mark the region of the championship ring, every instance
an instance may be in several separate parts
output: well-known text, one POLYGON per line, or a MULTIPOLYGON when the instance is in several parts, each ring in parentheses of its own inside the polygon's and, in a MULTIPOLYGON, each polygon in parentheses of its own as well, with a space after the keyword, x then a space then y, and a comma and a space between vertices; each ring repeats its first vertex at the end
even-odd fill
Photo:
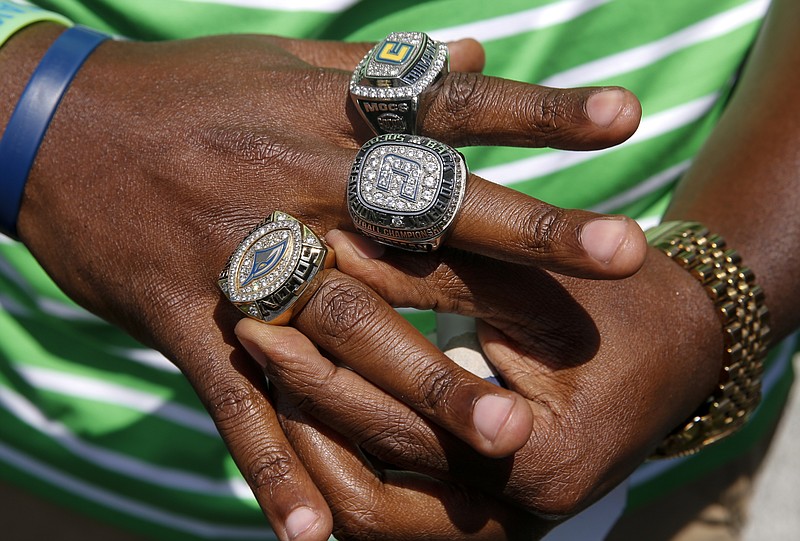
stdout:
POLYGON ((287 324, 293 315, 292 307, 302 298, 305 291, 321 269, 333 266, 334 260, 333 251, 305 225, 293 217, 280 211, 276 211, 255 228, 238 246, 219 277, 218 285, 227 298, 240 310, 249 317, 277 325, 287 324))
POLYGON ((438 248, 463 202, 468 172, 463 156, 450 146, 426 137, 403 134, 386 134, 375 137, 363 145, 355 157, 347 189, 349 211, 355 226, 361 233, 382 243, 412 251, 431 251, 438 248))
POLYGON ((433 40, 424 33, 414 32, 393 32, 371 49, 354 70, 350 84, 350 94, 360 114, 377 134, 392 133, 416 134, 426 105, 424 95, 434 90, 449 71, 448 49, 445 43, 433 40))

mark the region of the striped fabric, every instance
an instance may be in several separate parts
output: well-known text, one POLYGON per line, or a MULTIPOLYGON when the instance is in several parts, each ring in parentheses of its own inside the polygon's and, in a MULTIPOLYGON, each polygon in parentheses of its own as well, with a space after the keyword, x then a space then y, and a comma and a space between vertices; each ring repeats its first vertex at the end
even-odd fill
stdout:
MULTIPOLYGON (((64 14, 74 21, 137 40, 175 39, 209 34, 257 32, 322 39, 376 40, 395 30, 425 31, 442 40, 473 36, 486 45, 488 74, 556 86, 617 84, 629 88, 642 98, 644 115, 640 130, 626 143, 610 150, 578 153, 543 149, 463 148, 472 170, 487 178, 517 188, 556 205, 626 213, 647 227, 657 223, 674 185, 716 123, 739 66, 753 40, 768 5, 768 0, 670 0, 508 0, 501 2, 438 0, 411 2, 337 0, 41 0, 33 3, 64 14)), ((0 239, 0 478, 23 485, 70 506, 161 540, 222 539, 231 541, 274 538, 203 408, 182 376, 167 360, 76 306, 59 291, 22 246, 6 238, 0 239)), ((630 503, 633 507, 657 497, 663 491, 747 449, 776 416, 791 384, 791 356, 797 348, 794 341, 777 347, 766 377, 770 392, 756 420, 739 435, 688 460, 647 464, 633 476, 630 503)), ((434 331, 434 318, 424 313, 407 314, 425 333, 434 331)))

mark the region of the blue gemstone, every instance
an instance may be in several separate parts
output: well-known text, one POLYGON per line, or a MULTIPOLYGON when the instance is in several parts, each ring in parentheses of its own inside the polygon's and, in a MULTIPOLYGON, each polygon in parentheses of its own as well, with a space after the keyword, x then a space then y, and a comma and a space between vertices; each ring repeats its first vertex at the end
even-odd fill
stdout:
POLYGON ((249 274, 242 283, 240 287, 244 287, 250 283, 269 274, 278 265, 287 249, 289 239, 287 238, 272 246, 256 251, 254 255, 252 268, 249 274))

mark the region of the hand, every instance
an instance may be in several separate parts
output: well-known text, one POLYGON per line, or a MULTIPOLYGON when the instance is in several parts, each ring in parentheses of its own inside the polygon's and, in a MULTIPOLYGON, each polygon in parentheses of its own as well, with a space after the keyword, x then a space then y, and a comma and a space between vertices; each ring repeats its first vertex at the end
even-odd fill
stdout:
MULTIPOLYGON (((460 313, 484 320, 478 328, 483 349, 510 389, 526 397, 534 420, 530 440, 513 457, 486 460, 433 423, 416 415, 399 397, 388 396, 369 375, 338 367, 333 361, 347 362, 347 357, 326 358, 293 329, 275 329, 249 321, 239 322, 237 334, 259 357, 274 388, 316 420, 391 468, 410 470, 472 486, 537 514, 564 517, 579 511, 619 483, 649 455, 664 435, 681 421, 708 395, 719 378, 722 340, 720 326, 709 300, 696 280, 658 251, 651 251, 640 273, 620 282, 589 281, 552 275, 534 267, 503 263, 449 249, 427 258, 388 251, 378 260, 381 248, 359 237, 331 231, 327 240, 337 251, 338 268, 371 286, 393 305, 460 313)), ((335 513, 344 508, 344 530, 355 522, 354 501, 367 505, 355 488, 370 478, 363 470, 351 469, 334 476, 312 473, 335 513)), ((315 463, 315 447, 302 438, 292 440, 303 459, 315 463)), ((433 371, 438 385, 446 389, 459 369, 452 365, 449 374, 438 367, 433 371)), ((377 354, 373 363, 391 367, 403 360, 377 354)), ((443 410, 460 408, 458 403, 441 404, 443 410)), ((386 533, 377 524, 372 532, 386 533)))
MULTIPOLYGON (((691 276, 659 253, 650 253, 641 272, 618 283, 589 282, 548 275, 450 252, 430 261, 415 260, 395 254, 381 262, 361 259, 332 235, 343 270, 373 280, 371 284, 396 304, 453 310, 486 318, 494 328, 481 327, 483 348, 511 386, 532 398, 535 426, 531 441, 513 461, 490 461, 496 469, 486 469, 486 461, 450 440, 356 376, 337 369, 325 389, 362 398, 332 419, 325 397, 304 391, 317 398, 315 417, 353 441, 401 466, 474 481, 533 508, 560 514, 577 511, 637 464, 664 434, 688 414, 717 381, 722 340, 719 323, 704 292, 691 276), (511 277, 516 288, 504 295, 498 283, 478 279, 478 267, 489 267, 493 275, 511 277), (397 269, 415 269, 417 280, 398 276, 397 269), (578 322, 585 333, 577 334, 570 320, 578 322), (509 296, 519 296, 518 302, 507 302, 509 296), (569 353, 562 359, 553 351, 569 353)), ((796 89, 798 49, 793 23, 800 13, 798 2, 776 0, 723 119, 677 191, 667 219, 700 220, 738 249, 764 288, 771 315, 770 324, 776 342, 798 328, 798 285, 794 255, 800 236, 785 233, 798 230, 796 176, 797 116, 786 112, 798 109, 799 100, 785 100, 786 89, 796 89)), ((268 330, 242 321, 239 334, 257 341, 269 358, 275 386, 284 366, 307 363, 308 373, 325 367, 319 356, 293 360, 274 350, 268 330)), ((348 509, 344 499, 351 495, 362 508, 374 509, 369 501, 346 489, 351 477, 370 479, 359 472, 340 470, 338 478, 327 478, 322 490, 336 498, 331 506, 348 509)), ((306 460, 314 460, 313 447, 297 447, 306 460)), ((377 257, 374 248, 361 248, 360 253, 377 257)), ((342 518, 356 521, 355 511, 342 518)), ((293 386, 284 382, 283 389, 292 393, 293 386)))
MULTIPOLYGON (((557 523, 552 520, 546 520, 491 497, 479 489, 456 482, 443 481, 424 475, 375 466, 354 443, 292 405, 285 394, 273 386, 271 394, 287 435, 296 447, 300 457, 332 506, 336 525, 335 532, 337 539, 358 539, 448 541, 460 539, 495 541, 538 539, 557 523)), ((276 331, 291 333, 294 329, 284 328, 276 331)))
MULTIPOLYGON (((522 510, 509 507, 478 490, 413 473, 376 470, 355 445, 315 419, 316 411, 334 415, 354 413, 376 414, 392 428, 386 432, 392 453, 402 458, 407 452, 418 453, 414 445, 406 446, 405 419, 415 411, 424 416, 416 419, 434 432, 479 456, 472 448, 454 439, 451 432, 476 447, 493 439, 495 451, 503 444, 517 449, 530 436, 531 410, 519 396, 487 383, 457 367, 369 288, 336 270, 330 270, 311 285, 310 299, 292 322, 298 328, 271 326, 246 318, 236 326, 241 341, 252 357, 271 374, 278 372, 277 385, 270 385, 270 395, 283 427, 313 481, 331 506, 337 538, 416 539, 456 539, 468 533, 469 539, 529 539, 533 531, 542 535, 556 523, 538 519, 522 510), (348 388, 347 379, 361 374, 376 385, 362 395, 358 387, 348 388), (307 335, 332 359, 346 359, 346 367, 338 368, 322 357, 307 335), (392 401, 403 399, 403 408, 398 417, 392 409, 392 401), (271 364, 262 351, 279 361, 271 364)), ((353 416, 351 429, 360 431, 356 423, 363 423, 363 437, 380 441, 385 435, 373 431, 372 423, 353 416)))
MULTIPOLYGON (((214 281, 228 256, 250 228, 276 208, 292 213, 320 233, 350 226, 344 199, 350 163, 366 132, 347 104, 348 71, 365 52, 367 45, 322 45, 258 36, 224 36, 194 40, 157 43, 109 42, 100 46, 78 74, 53 120, 26 187, 18 225, 20 238, 64 291, 79 303, 163 352, 179 366, 199 394, 278 534, 285 538, 292 510, 313 509, 319 519, 305 538, 323 538, 330 523, 327 507, 281 432, 258 369, 234 345, 232 328, 239 314, 221 298, 214 281)), ((452 73, 434 100, 423 125, 423 133, 453 144, 549 145, 570 148, 597 148, 620 142, 633 132, 639 119, 639 103, 626 91, 589 89, 560 91, 494 79, 471 73, 452 73)), ((451 245, 508 259, 522 259, 561 271, 608 278, 629 275, 640 266, 643 249, 642 234, 630 220, 606 220, 587 212, 563 211, 472 176, 462 215, 454 227, 451 245), (518 209, 506 226, 494 218, 508 208, 518 209), (511 249, 498 251, 497 238, 509 239, 511 249)), ((0 92, 1 109, 5 115, 34 63, 62 29, 52 24, 39 24, 17 34, 0 50, 0 62, 14 82, 0 92)), ((488 442, 470 425, 460 430, 464 438, 488 455, 506 454, 522 443, 518 434, 488 442)), ((459 398, 470 404, 488 392, 480 381, 460 391, 459 398)), ((469 411, 450 424, 453 430, 471 420, 469 411)), ((481 64, 470 52, 462 66, 481 64)))

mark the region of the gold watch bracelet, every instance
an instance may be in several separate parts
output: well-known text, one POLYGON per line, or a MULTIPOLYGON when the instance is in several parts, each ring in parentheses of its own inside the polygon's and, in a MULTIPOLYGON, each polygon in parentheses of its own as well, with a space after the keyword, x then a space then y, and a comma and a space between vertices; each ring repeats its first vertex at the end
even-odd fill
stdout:
POLYGON ((763 367, 769 340, 768 310, 764 303, 764 291, 756 284, 753 272, 741 264, 741 258, 735 250, 727 248, 723 238, 710 232, 700 222, 672 221, 663 223, 647 231, 648 244, 660 250, 700 281, 711 300, 722 323, 724 346, 722 375, 714 391, 689 418, 669 434, 657 448, 650 458, 671 458, 693 454, 703 448, 732 434, 742 427, 760 402, 763 367))

